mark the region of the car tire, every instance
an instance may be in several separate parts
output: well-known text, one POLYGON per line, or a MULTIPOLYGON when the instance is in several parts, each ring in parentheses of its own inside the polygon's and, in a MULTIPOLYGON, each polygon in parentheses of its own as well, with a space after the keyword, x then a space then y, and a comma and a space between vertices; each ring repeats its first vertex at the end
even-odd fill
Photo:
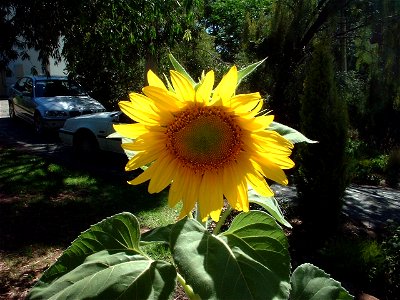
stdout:
POLYGON ((16 119, 15 108, 13 102, 9 101, 9 115, 12 120, 15 120, 16 119))
POLYGON ((44 130, 43 119, 39 112, 35 112, 34 117, 34 129, 36 134, 43 134, 44 130))
POLYGON ((86 131, 80 131, 75 134, 73 141, 73 149, 75 154, 79 157, 88 159, 92 159, 96 157, 98 155, 99 151, 99 146, 97 141, 95 137, 92 132, 88 131, 84 130, 86 131))

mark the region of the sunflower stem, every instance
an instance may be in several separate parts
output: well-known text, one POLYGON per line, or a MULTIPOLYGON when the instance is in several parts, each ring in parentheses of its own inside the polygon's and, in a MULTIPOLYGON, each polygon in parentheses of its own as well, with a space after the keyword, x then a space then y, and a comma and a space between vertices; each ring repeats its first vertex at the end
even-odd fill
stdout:
POLYGON ((198 296, 200 295, 195 294, 191 286, 187 284, 185 280, 180 273, 177 273, 177 278, 179 282, 182 286, 183 287, 185 292, 190 299, 194 300, 198 300, 202 299, 198 296))
POLYGON ((232 210, 232 207, 228 204, 227 208, 226 209, 221 216, 218 222, 217 222, 215 227, 213 231, 213 234, 216 235, 219 233, 222 226, 225 222, 227 218, 230 214, 232 210))

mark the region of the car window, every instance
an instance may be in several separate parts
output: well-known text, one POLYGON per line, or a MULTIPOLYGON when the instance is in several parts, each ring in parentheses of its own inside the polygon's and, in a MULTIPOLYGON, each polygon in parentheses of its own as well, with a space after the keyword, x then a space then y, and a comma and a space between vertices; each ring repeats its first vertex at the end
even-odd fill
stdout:
POLYGON ((36 97, 45 97, 66 96, 76 96, 87 95, 81 86, 75 82, 70 80, 37 80, 35 87, 35 93, 36 97))
POLYGON ((25 84, 28 78, 22 78, 18 80, 15 85, 15 89, 21 92, 23 92, 25 87, 25 84))
POLYGON ((28 78, 27 79, 25 82, 23 92, 27 93, 32 94, 33 90, 33 84, 32 79, 28 78))

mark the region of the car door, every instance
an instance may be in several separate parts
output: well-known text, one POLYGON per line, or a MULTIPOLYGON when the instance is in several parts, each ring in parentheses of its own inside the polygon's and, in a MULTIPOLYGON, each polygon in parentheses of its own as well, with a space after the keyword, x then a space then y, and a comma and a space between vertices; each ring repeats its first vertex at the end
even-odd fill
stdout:
POLYGON ((14 110, 16 115, 23 118, 24 117, 23 112, 24 114, 23 97, 23 92, 27 78, 23 78, 19 79, 12 88, 11 91, 11 96, 12 102, 14 106, 14 110))
POLYGON ((30 78, 26 78, 23 89, 22 94, 22 105, 21 105, 24 111, 24 117, 31 122, 33 122, 33 118, 36 107, 36 106, 33 95, 33 80, 30 78))

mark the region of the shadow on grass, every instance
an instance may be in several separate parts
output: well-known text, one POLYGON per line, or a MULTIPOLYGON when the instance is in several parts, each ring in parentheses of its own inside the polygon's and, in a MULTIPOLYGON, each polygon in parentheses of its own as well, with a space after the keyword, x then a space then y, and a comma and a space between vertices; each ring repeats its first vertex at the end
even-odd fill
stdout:
MULTIPOLYGON (((126 183, 126 175, 118 176, 103 169, 96 172, 94 166, 88 171, 68 167, 52 162, 45 158, 9 149, 0 149, 0 249, 12 251, 36 243, 68 246, 80 233, 99 221, 116 213, 127 211, 137 214, 142 211, 152 209, 166 204, 166 193, 151 195, 147 193, 147 182, 139 186, 131 186, 126 183)), ((140 171, 128 174, 130 179, 136 176, 140 171)), ((124 173, 123 168, 120 173, 124 173)))

